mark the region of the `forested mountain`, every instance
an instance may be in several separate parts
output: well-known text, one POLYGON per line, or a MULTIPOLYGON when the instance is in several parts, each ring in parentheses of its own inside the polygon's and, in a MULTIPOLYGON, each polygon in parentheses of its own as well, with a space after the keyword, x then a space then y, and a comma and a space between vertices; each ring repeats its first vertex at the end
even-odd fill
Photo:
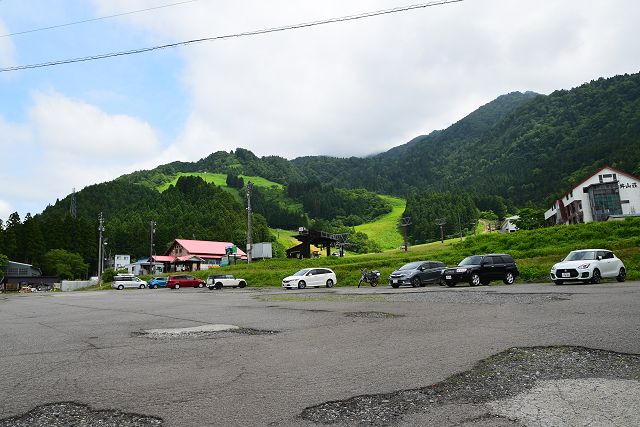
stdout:
MULTIPOLYGON (((156 221, 155 252, 162 255, 174 238, 226 241, 231 241, 244 247, 246 243, 247 224, 245 207, 228 192, 197 177, 181 177, 174 186, 161 193, 139 185, 132 185, 116 181, 90 186, 77 193, 77 217, 73 218, 69 212, 70 196, 49 207, 42 213, 34 216, 27 215, 22 222, 17 214, 13 214, 5 226, 0 225, 0 251, 12 260, 41 265, 46 252, 52 249, 62 249, 81 255, 94 271, 97 264, 98 214, 103 212, 107 253, 131 254, 134 258, 148 255, 150 251, 150 221, 156 221)), ((264 217, 255 213, 253 220, 252 234, 254 241, 270 241, 271 237, 264 217)))
POLYGON ((302 157, 289 161, 277 156, 258 157, 246 149, 238 149, 234 152, 217 152, 195 163, 176 162, 150 171, 138 172, 119 178, 130 183, 155 184, 180 171, 190 172, 199 171, 258 175, 285 185, 290 182, 317 181, 334 187, 363 188, 376 192, 406 197, 413 192, 426 190, 443 191, 459 190, 471 193, 474 197, 489 195, 502 197, 507 204, 518 207, 529 205, 544 207, 555 197, 606 163, 635 174, 640 174, 640 73, 599 79, 570 90, 560 90, 546 96, 528 92, 503 95, 473 112, 448 128, 415 138, 407 143, 375 156, 360 158, 340 158, 325 156, 302 157))
POLYGON ((157 252, 162 252, 166 244, 177 237, 234 241, 243 245, 246 238, 246 212, 239 198, 196 177, 181 177, 175 186, 160 194, 156 188, 175 180, 179 173, 204 172, 259 176, 284 185, 286 190, 262 188, 255 191, 255 241, 269 240, 267 225, 289 228, 315 220, 320 224, 344 228, 369 220, 391 209, 389 205, 366 190, 407 197, 407 215, 422 218, 411 231, 413 242, 434 238, 433 221, 447 214, 430 208, 437 200, 455 207, 456 215, 446 220, 450 226, 475 219, 474 210, 490 210, 500 216, 513 209, 528 206, 543 208, 553 199, 602 165, 608 164, 640 176, 640 73, 599 79, 570 90, 560 90, 546 96, 530 92, 505 94, 478 109, 448 128, 418 137, 387 152, 365 158, 301 157, 290 161, 278 156, 259 157, 242 147, 230 152, 218 151, 196 162, 176 162, 122 176, 111 182, 90 186, 77 193, 78 219, 69 216, 70 198, 57 202, 40 214, 20 219, 15 213, 6 224, 0 224, 0 252, 15 260, 29 262, 37 260, 45 249, 61 248, 80 253, 86 262, 96 263, 97 213, 103 212, 107 221, 107 236, 114 251, 140 256, 147 253, 149 220, 158 221, 157 252))

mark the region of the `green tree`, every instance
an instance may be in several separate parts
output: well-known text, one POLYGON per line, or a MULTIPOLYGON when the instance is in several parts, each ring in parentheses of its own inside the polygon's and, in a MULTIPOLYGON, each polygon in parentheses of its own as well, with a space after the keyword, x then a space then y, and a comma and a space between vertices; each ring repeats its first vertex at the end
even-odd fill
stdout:
POLYGON ((530 208, 523 208, 517 213, 520 218, 513 221, 518 228, 522 230, 531 230, 544 227, 546 224, 544 217, 544 211, 540 209, 530 208))
POLYGON ((6 267, 8 259, 7 256, 6 256, 1 253, 0 254, 0 277, 1 279, 4 275, 4 268, 6 267))
POLYGON ((55 276, 61 279, 68 279, 81 278, 85 276, 88 269, 88 264, 85 264, 81 255, 69 252, 63 249, 53 249, 44 254, 42 266, 45 274, 48 275, 55 276))
POLYGON ((8 220, 6 224, 4 236, 4 249, 5 253, 10 259, 24 261, 19 258, 19 254, 20 250, 18 237, 20 232, 21 222, 19 214, 15 212, 10 215, 8 220))

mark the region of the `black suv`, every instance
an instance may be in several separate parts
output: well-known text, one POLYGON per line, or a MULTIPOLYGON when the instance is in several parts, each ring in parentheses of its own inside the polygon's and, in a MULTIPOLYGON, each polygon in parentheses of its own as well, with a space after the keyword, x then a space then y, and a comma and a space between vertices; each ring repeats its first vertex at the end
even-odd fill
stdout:
POLYGON ((487 285, 494 280, 502 280, 506 284, 512 284, 519 274, 516 264, 511 255, 505 254, 488 254, 484 255, 476 255, 470 256, 461 261, 457 268, 446 268, 442 273, 442 278, 448 287, 453 287, 459 282, 468 282, 470 286, 487 285))
POLYGON ((437 261, 416 261, 404 265, 399 269, 393 272, 389 277, 389 283, 392 287, 397 288, 401 285, 410 285, 414 287, 424 286, 428 283, 439 283, 441 279, 441 273, 445 267, 444 263, 437 261))

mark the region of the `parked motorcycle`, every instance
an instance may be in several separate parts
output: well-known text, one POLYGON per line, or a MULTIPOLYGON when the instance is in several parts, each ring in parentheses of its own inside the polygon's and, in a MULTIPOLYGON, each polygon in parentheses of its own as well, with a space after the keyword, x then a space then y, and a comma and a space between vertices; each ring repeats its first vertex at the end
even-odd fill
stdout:
POLYGON ((379 271, 375 270, 369 272, 367 269, 362 269, 361 272, 361 276, 360 280, 358 284, 358 288, 360 287, 362 283, 367 283, 374 287, 378 285, 379 279, 381 275, 379 271))

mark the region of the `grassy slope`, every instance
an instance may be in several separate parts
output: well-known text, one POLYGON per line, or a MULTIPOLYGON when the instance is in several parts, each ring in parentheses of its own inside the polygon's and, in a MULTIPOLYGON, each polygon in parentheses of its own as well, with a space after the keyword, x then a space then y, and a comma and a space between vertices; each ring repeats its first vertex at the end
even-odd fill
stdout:
POLYGON ((392 205, 392 211, 389 213, 372 222, 356 226, 356 231, 363 232, 367 234, 369 238, 377 242, 383 250, 397 248, 401 246, 403 242, 403 238, 398 229, 398 225, 406 206, 406 200, 399 198, 383 195, 379 195, 392 205))
MULTIPOLYGON (((521 231, 509 234, 489 233, 467 238, 462 242, 458 239, 413 246, 408 253, 402 252, 396 249, 377 254, 354 255, 343 258, 327 257, 306 260, 288 259, 274 259, 227 267, 223 271, 248 279, 250 286, 279 286, 282 278, 303 267, 325 266, 336 270, 339 286, 352 286, 358 283, 360 268, 379 269, 384 280, 395 269, 407 262, 424 259, 434 259, 443 261, 449 265, 456 265, 463 257, 476 253, 503 252, 511 253, 516 259, 521 273, 520 281, 548 281, 548 274, 551 266, 565 256, 570 250, 582 248, 612 248, 627 266, 629 280, 640 280, 640 217, 619 222, 582 224, 571 226, 561 226, 529 231, 521 231)), ((197 272, 198 276, 205 277, 208 272, 197 272)))
MULTIPOLYGON (((162 192, 167 189, 171 185, 175 185, 175 184, 180 176, 197 176, 201 178, 205 181, 226 188, 226 174, 208 173, 193 173, 180 173, 174 177, 172 181, 168 182, 157 188, 158 191, 162 192)), ((251 181, 255 186, 262 187, 269 187, 275 186, 278 188, 283 189, 282 185, 258 176, 249 176, 239 175, 242 176, 245 183, 251 181)))

